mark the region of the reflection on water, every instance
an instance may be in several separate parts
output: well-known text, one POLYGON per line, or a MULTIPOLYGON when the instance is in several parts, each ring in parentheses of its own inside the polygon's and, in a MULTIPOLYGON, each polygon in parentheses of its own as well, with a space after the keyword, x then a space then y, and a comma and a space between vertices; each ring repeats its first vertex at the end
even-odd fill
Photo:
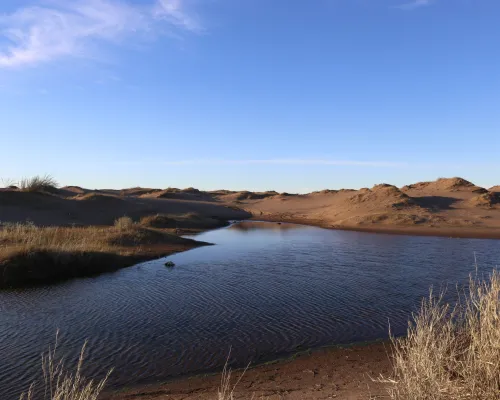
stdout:
POLYGON ((245 232, 251 231, 274 230, 272 231, 284 232, 289 230, 306 229, 310 228, 304 225, 292 224, 277 222, 246 221, 233 224, 227 229, 245 232))
POLYGON ((120 386, 156 381, 177 375, 221 368, 231 346, 234 365, 243 365, 250 361, 261 361, 309 347, 387 337, 388 321, 396 334, 404 332, 409 314, 427 293, 430 285, 441 286, 458 282, 465 282, 473 268, 474 252, 483 271, 488 271, 500 261, 499 241, 400 236, 326 230, 318 228, 271 223, 244 222, 227 228, 201 234, 198 239, 217 244, 168 257, 177 265, 172 270, 164 267, 165 260, 146 263, 111 274, 35 289, 0 292, 0 399, 14 400, 39 372, 39 354, 53 341, 57 328, 61 330, 61 352, 75 358, 84 340, 89 339, 89 353, 86 374, 101 378, 109 368, 115 367, 110 384, 120 386))

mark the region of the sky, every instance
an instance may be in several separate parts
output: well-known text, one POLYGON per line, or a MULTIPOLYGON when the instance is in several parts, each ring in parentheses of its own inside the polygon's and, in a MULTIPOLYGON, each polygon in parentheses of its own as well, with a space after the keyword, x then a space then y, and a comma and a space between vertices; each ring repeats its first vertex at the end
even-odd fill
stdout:
POLYGON ((61 185, 77 185, 90 188, 166 187, 303 192, 325 189, 370 187, 381 182, 401 185, 445 177, 460 176, 486 187, 500 184, 500 2, 496 0, 73 0, 1 0, 0 13, 0 178, 6 181, 39 174, 52 174, 61 185))

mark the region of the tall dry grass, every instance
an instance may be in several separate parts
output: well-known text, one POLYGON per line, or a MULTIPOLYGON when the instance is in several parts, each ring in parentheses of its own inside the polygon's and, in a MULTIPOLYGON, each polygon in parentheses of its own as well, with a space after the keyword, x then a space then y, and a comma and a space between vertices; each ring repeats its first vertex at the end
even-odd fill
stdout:
POLYGON ((42 360, 43 382, 39 385, 33 383, 28 390, 20 395, 20 400, 97 400, 103 390, 106 383, 112 370, 108 371, 106 377, 99 381, 90 380, 85 378, 82 373, 82 368, 85 356, 86 342, 82 348, 74 372, 72 372, 65 367, 64 359, 57 356, 57 335, 56 338, 56 343, 52 349, 49 349, 48 353, 42 355, 42 360))
POLYGON ((92 226, 88 227, 39 227, 32 224, 7 224, 0 228, 0 287, 12 287, 49 282, 71 278, 94 275, 102 272, 111 271, 187 248, 196 246, 196 242, 180 238, 158 230, 142 227, 121 219, 115 226, 105 227, 92 226))
POLYGON ((33 192, 47 190, 52 190, 57 188, 58 184, 56 180, 50 175, 44 175, 42 176, 38 175, 28 178, 23 178, 19 181, 18 185, 21 190, 29 192, 33 192))
POLYGON ((455 399, 500 400, 500 272, 494 271, 487 279, 471 278, 466 292, 462 294, 457 305, 453 307, 443 301, 443 296, 436 298, 431 294, 428 298, 423 300, 420 310, 409 325, 406 338, 392 338, 394 376, 384 382, 390 382, 390 397, 399 400, 448 400, 455 399))
POLYGON ((40 227, 30 223, 15 223, 13 224, 5 224, 0 230, 0 251, 9 247, 20 248, 27 250, 38 249, 47 249, 63 251, 71 250, 102 251, 109 247, 107 239, 116 235, 116 231, 106 227, 40 227))
POLYGON ((217 391, 217 400, 234 400, 234 395, 236 388, 245 374, 250 365, 250 364, 243 370, 239 377, 233 385, 232 380, 233 382, 232 376, 233 372, 229 366, 229 362, 231 351, 230 351, 226 360, 223 370, 221 374, 221 379, 219 387, 217 391))

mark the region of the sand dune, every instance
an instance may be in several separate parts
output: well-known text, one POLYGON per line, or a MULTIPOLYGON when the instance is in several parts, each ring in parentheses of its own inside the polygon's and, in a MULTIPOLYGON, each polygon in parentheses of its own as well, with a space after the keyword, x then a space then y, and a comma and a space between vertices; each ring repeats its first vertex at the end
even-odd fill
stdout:
POLYGON ((225 220, 250 218, 277 221, 301 222, 329 228, 474 237, 500 237, 500 185, 487 190, 461 178, 441 178, 435 181, 414 183, 400 188, 389 184, 380 184, 373 187, 360 189, 323 190, 303 195, 297 195, 273 191, 261 192, 220 190, 207 192, 192 188, 182 189, 172 188, 164 189, 144 188, 91 190, 75 186, 69 186, 46 193, 27 193, 14 189, 0 189, 0 222, 16 222, 29 220, 42 225, 110 225, 118 217, 126 215, 138 221, 141 217, 159 214, 179 216, 194 212, 202 218, 225 220))
POLYGON ((250 212, 257 218, 275 221, 292 221, 332 228, 422 234, 431 234, 451 236, 486 237, 500 237, 500 214, 499 197, 496 193, 477 186, 461 178, 442 178, 435 181, 417 183, 405 186, 400 189, 395 186, 387 184, 375 185, 372 189, 350 190, 325 190, 304 195, 290 196, 284 201, 276 196, 257 200, 250 199, 238 202, 238 206, 250 212))
POLYGON ((124 216, 130 216, 135 222, 146 216, 158 214, 168 214, 174 216, 183 216, 188 213, 196 213, 202 217, 214 218, 221 220, 229 220, 251 218, 250 214, 235 207, 215 201, 211 195, 201 192, 203 198, 195 197, 183 197, 190 194, 184 194, 179 197, 167 198, 155 196, 155 192, 145 195, 138 191, 139 196, 129 195, 120 195, 121 191, 114 191, 106 190, 94 191, 85 189, 78 193, 68 197, 66 191, 62 191, 57 194, 50 193, 26 192, 9 189, 0 189, 0 223, 31 221, 40 226, 64 226, 75 225, 79 226, 100 225, 112 225, 117 218, 124 216), (208 197, 210 201, 203 200, 208 197))

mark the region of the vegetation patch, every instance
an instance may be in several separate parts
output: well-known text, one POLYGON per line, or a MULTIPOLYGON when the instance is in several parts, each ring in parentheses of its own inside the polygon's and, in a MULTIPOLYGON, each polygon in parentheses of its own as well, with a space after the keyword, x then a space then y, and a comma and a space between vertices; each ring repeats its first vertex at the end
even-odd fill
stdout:
POLYGON ((208 244, 184 238, 158 230, 143 227, 120 218, 114 227, 38 227, 32 224, 8 224, 0 228, 0 288, 46 283, 78 277, 89 276, 122 268, 144 261, 165 256, 177 252, 208 244))
POLYGON ((391 383, 390 393, 391 398, 399 400, 425 400, 429 399, 440 400, 473 399, 492 400, 500 398, 500 272, 494 271, 490 277, 483 280, 471 277, 466 294, 462 295, 459 303, 455 307, 443 302, 443 296, 434 297, 432 291, 428 299, 423 300, 419 313, 415 315, 409 326, 406 338, 392 339, 393 347, 393 361, 394 373, 392 377, 382 381, 391 383))

